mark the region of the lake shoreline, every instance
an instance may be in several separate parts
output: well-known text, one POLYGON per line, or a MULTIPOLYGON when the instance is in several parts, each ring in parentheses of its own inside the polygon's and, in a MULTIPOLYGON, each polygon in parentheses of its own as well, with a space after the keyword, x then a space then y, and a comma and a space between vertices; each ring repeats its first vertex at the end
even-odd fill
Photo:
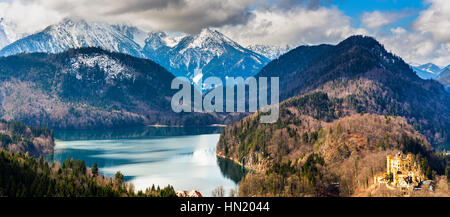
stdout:
POLYGON ((191 128, 175 127, 154 127, 144 126, 142 127, 110 130, 110 129, 101 130, 59 131, 55 134, 57 144, 53 155, 47 158, 54 162, 61 162, 68 158, 84 160, 87 166, 91 168, 94 163, 98 165, 100 173, 111 178, 117 171, 121 171, 128 182, 133 183, 138 191, 154 185, 165 186, 170 183, 176 190, 189 190, 196 189, 206 196, 210 195, 213 189, 222 186, 227 190, 239 188, 236 180, 241 178, 234 168, 230 163, 222 164, 216 155, 216 146, 219 139, 221 129, 216 127, 191 128), (232 174, 225 174, 231 171, 232 174), (224 169, 224 165, 229 167, 224 169))

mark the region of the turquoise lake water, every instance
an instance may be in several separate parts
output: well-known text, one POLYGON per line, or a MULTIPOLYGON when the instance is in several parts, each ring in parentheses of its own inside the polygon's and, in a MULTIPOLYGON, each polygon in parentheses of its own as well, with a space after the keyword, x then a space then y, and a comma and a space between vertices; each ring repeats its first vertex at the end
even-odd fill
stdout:
POLYGON ((228 160, 218 159, 216 155, 216 146, 220 136, 221 128, 212 127, 198 128, 171 128, 138 127, 134 128, 105 130, 68 131, 55 131, 56 146, 54 154, 47 157, 50 161, 63 161, 68 158, 84 160, 89 168, 96 162, 99 166, 99 171, 106 176, 113 176, 118 170, 124 175, 127 181, 132 182, 137 190, 144 190, 153 184, 161 186, 173 185, 176 190, 199 190, 204 196, 210 196, 213 189, 219 186, 223 186, 227 194, 232 189, 238 189, 237 183, 245 174, 239 166, 228 160))

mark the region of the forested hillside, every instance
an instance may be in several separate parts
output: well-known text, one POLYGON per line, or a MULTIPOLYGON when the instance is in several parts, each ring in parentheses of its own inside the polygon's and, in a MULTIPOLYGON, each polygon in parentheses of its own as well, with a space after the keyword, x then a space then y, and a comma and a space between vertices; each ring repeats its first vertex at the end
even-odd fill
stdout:
POLYGON ((423 173, 430 179, 436 178, 440 179, 450 169, 444 156, 436 154, 424 136, 417 132, 404 118, 398 117, 369 114, 355 114, 326 122, 335 106, 321 99, 319 93, 290 100, 281 105, 281 119, 276 124, 259 124, 260 113, 255 114, 224 129, 217 147, 217 155, 234 160, 257 172, 247 175, 245 179, 241 181, 239 190, 241 196, 350 196, 368 189, 373 183, 373 178, 375 174, 385 171, 386 155, 400 152, 413 154, 423 169, 423 173), (310 99, 310 105, 306 110, 298 103, 307 100, 310 99))
POLYGON ((280 78, 280 97, 283 101, 280 105, 280 119, 274 124, 260 124, 261 112, 256 113, 225 128, 221 135, 217 148, 218 155, 235 161, 257 172, 249 175, 240 183, 239 193, 243 196, 343 196, 362 195, 366 196, 373 183, 374 175, 386 170, 386 155, 398 153, 413 154, 415 161, 420 162, 423 174, 429 179, 433 179, 442 187, 435 195, 449 195, 447 178, 450 171, 448 160, 443 154, 436 153, 433 147, 445 147, 450 137, 450 96, 439 82, 419 78, 403 60, 387 51, 373 37, 353 36, 334 46, 323 45, 317 46, 303 46, 293 50, 268 64, 260 73, 261 78, 275 76, 280 78))
POLYGON ((172 186, 168 186, 162 189, 154 186, 143 191, 136 192, 133 185, 124 181, 124 175, 118 171, 112 179, 99 174, 97 163, 91 168, 86 167, 85 162, 79 160, 67 159, 62 163, 49 163, 43 159, 43 155, 52 152, 54 147, 53 135, 53 131, 47 128, 37 127, 31 127, 16 121, 6 121, 2 120, 0 123, 0 197, 113 197, 135 196, 156 197, 175 197, 175 192, 172 186))
POLYGON ((348 101, 350 113, 370 113, 382 115, 402 116, 421 133, 436 147, 450 143, 450 96, 441 84, 433 80, 424 80, 418 77, 414 71, 400 58, 386 51, 382 45, 371 37, 353 36, 334 46, 325 45, 315 46, 301 46, 291 51, 270 63, 262 69, 258 76, 267 77, 275 76, 280 78, 280 100, 285 100, 292 97, 315 91, 321 91, 331 96, 348 101))
POLYGON ((13 153, 0 150, 0 196, 17 197, 115 197, 138 196, 161 197, 175 197, 175 192, 172 186, 168 186, 162 189, 153 187, 148 189, 144 192, 140 191, 136 193, 132 184, 124 182, 124 176, 118 171, 114 178, 107 178, 99 174, 97 170, 87 168, 83 161, 72 160, 68 159, 61 164, 57 163, 52 165, 48 163, 41 158, 37 159, 29 157, 22 153, 13 153))
POLYGON ((10 121, 0 120, 0 148, 11 152, 20 153, 18 152, 27 153, 31 156, 37 157, 45 154, 52 153, 55 145, 53 135, 53 131, 47 128, 43 127, 30 127, 23 124, 19 122, 14 121, 10 121))

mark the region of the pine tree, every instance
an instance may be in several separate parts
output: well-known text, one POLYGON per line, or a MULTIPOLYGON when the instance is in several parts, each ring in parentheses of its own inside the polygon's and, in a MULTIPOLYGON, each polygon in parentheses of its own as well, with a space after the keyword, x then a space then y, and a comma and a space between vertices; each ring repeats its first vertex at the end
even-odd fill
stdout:
POLYGON ((93 166, 92 167, 92 172, 94 176, 97 176, 98 174, 98 166, 96 162, 95 162, 93 166))

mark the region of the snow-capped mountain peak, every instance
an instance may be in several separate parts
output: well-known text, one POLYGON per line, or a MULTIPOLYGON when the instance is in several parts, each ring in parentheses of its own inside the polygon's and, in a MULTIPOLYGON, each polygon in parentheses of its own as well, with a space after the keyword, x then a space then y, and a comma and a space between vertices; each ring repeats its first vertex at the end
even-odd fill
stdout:
POLYGON ((416 73, 417 75, 423 79, 436 79, 439 74, 444 70, 440 68, 440 67, 432 63, 422 64, 424 65, 413 66, 412 68, 416 73))
POLYGON ((216 76, 220 77, 229 76, 241 76, 245 77, 255 75, 269 60, 263 56, 255 53, 243 47, 218 31, 208 28, 202 29, 198 34, 189 35, 178 38, 175 43, 170 44, 166 41, 170 38, 165 32, 152 33, 146 41, 147 44, 144 49, 146 57, 155 61, 168 69, 177 76, 185 76, 193 79, 195 70, 203 70, 202 73, 205 79, 210 76, 216 76))
POLYGON ((194 37, 194 42, 193 40, 192 45, 195 47, 200 47, 200 48, 209 46, 213 43, 218 44, 228 44, 233 46, 234 47, 241 47, 238 44, 226 36, 216 30, 215 30, 208 28, 204 28, 201 32, 194 37))
POLYGON ((91 47, 99 47, 109 51, 119 52, 129 54, 133 56, 142 57, 141 52, 141 46, 130 37, 138 31, 132 32, 123 32, 124 28, 119 28, 116 26, 100 22, 89 22, 85 20, 76 18, 65 18, 60 22, 50 26, 38 33, 25 37, 7 46, 0 51, 0 56, 13 55, 19 53, 41 52, 54 53, 62 52, 70 48, 91 47))
POLYGON ((146 39, 145 41, 146 45, 146 47, 153 49, 151 50, 156 50, 161 48, 167 46, 163 40, 163 37, 165 37, 165 33, 163 32, 156 32, 154 33, 150 33, 146 39))
POLYGON ((416 67, 427 72, 434 74, 438 74, 442 69, 438 66, 432 63, 429 63, 416 67))
POLYGON ((220 56, 224 53, 227 48, 226 46, 230 46, 233 48, 242 52, 244 52, 243 48, 240 45, 221 33, 215 30, 208 28, 204 28, 200 33, 186 37, 186 41, 180 45, 184 48, 178 52, 185 53, 189 49, 201 50, 202 51, 207 52, 216 56, 220 56))
POLYGON ((168 47, 170 48, 176 46, 185 36, 186 35, 181 33, 175 34, 171 34, 166 32, 160 31, 156 32, 153 32, 148 34, 148 36, 145 40, 146 45, 150 47, 154 50, 156 50, 162 47, 168 47))
POLYGON ((163 32, 163 35, 162 33, 161 38, 165 45, 169 47, 175 47, 185 36, 186 38, 186 34, 182 33, 170 34, 172 33, 163 32))

